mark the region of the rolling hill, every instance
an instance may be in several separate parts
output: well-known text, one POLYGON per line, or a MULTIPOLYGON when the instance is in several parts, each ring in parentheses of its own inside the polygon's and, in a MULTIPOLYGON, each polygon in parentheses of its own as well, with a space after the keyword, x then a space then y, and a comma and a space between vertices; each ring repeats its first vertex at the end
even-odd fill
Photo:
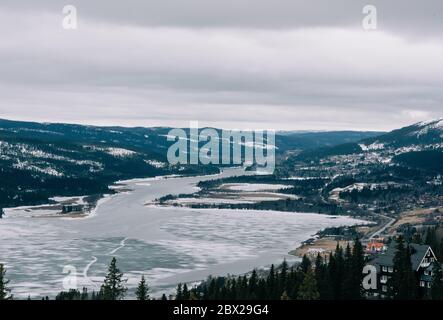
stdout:
MULTIPOLYGON (((51 196, 72 196, 109 193, 108 185, 117 180, 172 174, 204 174, 218 172, 218 168, 214 166, 188 165, 169 166, 166 156, 168 148, 173 142, 166 141, 170 128, 148 128, 104 127, 70 124, 25 122, 0 119, 0 207, 6 207, 46 203, 51 196)), ((281 154, 295 150, 300 151, 318 147, 334 145, 349 141, 356 141, 366 137, 373 137, 376 132, 302 132, 278 133, 276 137, 276 151, 281 154)))

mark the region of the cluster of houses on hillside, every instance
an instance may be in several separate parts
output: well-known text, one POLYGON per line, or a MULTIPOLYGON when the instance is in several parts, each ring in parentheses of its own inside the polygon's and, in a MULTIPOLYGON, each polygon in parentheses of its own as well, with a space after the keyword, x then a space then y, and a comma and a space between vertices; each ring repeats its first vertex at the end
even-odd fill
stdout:
MULTIPOLYGON (((374 299, 380 298, 381 299, 390 298, 390 294, 389 281, 392 277, 394 272, 394 259, 396 251, 395 244, 387 245, 381 241, 370 241, 366 246, 365 252, 369 260, 368 264, 376 268, 377 276, 377 281, 375 289, 366 290, 366 297, 374 299)), ((420 296, 427 296, 431 288, 434 268, 436 263, 440 263, 437 258, 431 247, 427 245, 414 244, 410 244, 411 252, 411 258, 412 268, 415 273, 420 289, 420 296)))

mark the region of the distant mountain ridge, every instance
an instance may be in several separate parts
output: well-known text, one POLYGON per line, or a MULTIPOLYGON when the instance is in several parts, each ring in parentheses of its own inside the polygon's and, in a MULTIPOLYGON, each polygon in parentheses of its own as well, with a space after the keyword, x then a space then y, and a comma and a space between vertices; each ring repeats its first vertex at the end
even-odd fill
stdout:
POLYGON ((210 166, 205 167, 180 165, 172 166, 167 162, 166 151, 168 147, 165 135, 170 130, 162 128, 142 128, 100 127, 65 124, 53 124, 0 120, 0 208, 4 207, 45 203, 49 197, 99 194, 113 192, 107 187, 115 181, 140 177, 148 177, 171 174, 202 174, 218 172, 217 168, 210 166))
POLYGON ((368 152, 373 152, 390 151, 396 155, 407 152, 437 149, 443 148, 443 119, 437 119, 433 120, 420 122, 376 136, 363 139, 357 142, 346 143, 330 147, 325 147, 314 150, 308 150, 299 156, 304 159, 313 158, 322 158, 330 156, 353 154, 368 152))
POLYGON ((380 144, 393 147, 400 147, 414 145, 439 144, 443 142, 443 119, 436 119, 434 120, 419 122, 403 128, 395 130, 377 137, 367 139, 362 142, 365 144, 380 144))
POLYGON ((431 208, 440 207, 443 202, 443 122, 440 118, 432 121, 421 122, 377 136, 350 143, 304 151, 298 154, 293 154, 277 166, 277 176, 286 179, 296 178, 301 192, 309 191, 306 202, 316 204, 328 204, 352 212, 365 211, 393 215, 419 208, 431 208), (322 178, 318 186, 306 179, 322 178))
MULTIPOLYGON (((110 192, 108 185, 117 180, 171 174, 201 174, 218 172, 218 168, 214 166, 169 165, 166 156, 168 148, 173 142, 167 141, 167 136, 171 128, 161 127, 149 128, 139 127, 131 128, 114 126, 110 127, 56 123, 40 123, 0 119, 0 207, 45 203, 48 198, 56 195, 63 196, 83 195, 110 192)), ((304 150, 333 145, 375 136, 378 132, 343 132, 307 132, 282 135, 277 134, 276 139, 277 152, 283 155, 287 152, 304 150)))

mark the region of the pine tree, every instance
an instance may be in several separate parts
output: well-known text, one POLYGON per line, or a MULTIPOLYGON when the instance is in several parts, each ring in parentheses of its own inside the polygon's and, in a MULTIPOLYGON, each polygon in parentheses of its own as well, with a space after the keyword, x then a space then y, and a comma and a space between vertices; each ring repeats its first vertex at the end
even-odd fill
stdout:
POLYGON ((308 271, 305 275, 304 279, 299 289, 298 296, 296 297, 300 300, 315 300, 319 299, 320 295, 317 288, 317 283, 314 275, 312 271, 308 271))
MULTIPOLYGON (((176 293, 176 298, 174 299, 179 300, 183 300, 182 285, 180 282, 177 286, 176 293)), ((212 278, 211 284, 214 283, 215 285, 215 280, 213 279, 212 278)), ((208 299, 211 299, 212 295, 208 297, 210 298, 208 299)))
POLYGON ((247 299, 248 293, 248 279, 246 275, 239 279, 238 297, 243 300, 247 299))
POLYGON ((236 300, 237 298, 237 283, 235 278, 231 278, 229 281, 228 285, 230 290, 229 289, 229 293, 228 298, 231 300, 236 300))
POLYGON ((267 299, 267 295, 266 280, 264 279, 260 279, 258 282, 257 295, 257 299, 262 300, 263 300, 267 299))
POLYGON ((284 260, 280 267, 280 271, 278 279, 278 290, 281 294, 285 291, 287 295, 288 285, 288 265, 286 261, 287 260, 284 260))
POLYGON ((89 295, 88 291, 86 287, 83 287, 82 292, 80 298, 82 300, 87 300, 89 299, 89 295))
POLYGON ((271 300, 275 299, 275 289, 276 284, 275 273, 274 265, 272 264, 268 275, 266 283, 267 291, 267 299, 271 299, 271 300))
POLYGON ((431 292, 431 296, 433 300, 443 300, 443 272, 440 263, 436 262, 434 265, 431 292))
POLYGON ((300 268, 303 273, 307 273, 311 268, 311 262, 309 258, 305 255, 303 255, 302 261, 300 265, 300 268))
POLYGON ((333 294, 333 299, 337 300, 342 299, 343 295, 343 278, 345 266, 345 261, 343 255, 343 250, 337 242, 335 253, 330 255, 329 265, 328 266, 329 277, 331 280, 331 287, 333 294))
POLYGON ((149 300, 149 296, 148 291, 149 293, 149 288, 145 280, 145 278, 146 277, 142 276, 141 280, 136 290, 136 294, 137 300, 146 301, 144 300, 149 300))
POLYGON ((362 273, 364 265, 364 253, 362 245, 358 238, 356 239, 351 253, 347 251, 346 256, 349 256, 346 260, 346 272, 344 276, 343 288, 343 295, 345 299, 362 299, 362 281, 363 277, 362 273))
POLYGON ((323 262, 323 259, 320 254, 318 254, 315 263, 315 275, 320 296, 321 301, 322 300, 331 300, 333 297, 331 289, 329 274, 327 269, 327 265, 323 262))
POLYGON ((6 271, 4 268, 3 264, 0 264, 0 300, 8 300, 12 299, 12 296, 10 294, 10 290, 7 286, 9 282, 10 281, 6 279, 5 274, 6 276, 6 271))
POLYGON ((185 283, 183 286, 182 297, 183 295, 183 300, 190 300, 190 292, 189 292, 187 284, 185 283))
POLYGON ((399 300, 403 300, 414 299, 416 296, 416 285, 415 274, 412 268, 411 255, 411 251, 409 247, 405 247, 404 239, 401 236, 397 238, 396 251, 393 261, 394 263, 394 273, 389 283, 391 294, 393 298, 399 300))
POLYGON ((219 298, 220 300, 224 300, 227 299, 228 295, 229 295, 228 290, 228 289, 224 284, 221 288, 220 292, 220 296, 219 298))
POLYGON ((114 256, 111 261, 110 265, 108 269, 108 273, 101 288, 100 294, 104 300, 120 300, 124 299, 127 288, 125 287, 126 279, 123 279, 123 273, 121 273, 117 266, 117 262, 114 256))
POLYGON ((258 278, 256 270, 254 269, 249 279, 248 288, 248 295, 246 298, 250 300, 258 298, 257 297, 257 293, 256 293, 258 282, 258 278))
POLYGON ((352 255, 352 251, 349 243, 348 241, 345 251, 345 263, 349 264, 351 261, 352 255))

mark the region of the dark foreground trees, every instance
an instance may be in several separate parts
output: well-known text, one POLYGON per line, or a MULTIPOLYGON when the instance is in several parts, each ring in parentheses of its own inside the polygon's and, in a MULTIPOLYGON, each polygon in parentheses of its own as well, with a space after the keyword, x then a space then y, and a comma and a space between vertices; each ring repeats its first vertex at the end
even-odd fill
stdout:
MULTIPOLYGON (((204 300, 235 299, 253 300, 258 299, 276 300, 301 299, 305 300, 324 299, 362 299, 361 277, 364 264, 363 248, 357 239, 353 248, 349 247, 344 251, 340 246, 326 259, 318 255, 314 265, 305 256, 300 265, 289 267, 285 261, 280 267, 271 266, 270 270, 260 272, 254 271, 249 275, 237 277, 218 277, 209 279, 197 287, 190 290, 189 296, 204 300)), ((177 287, 177 299, 186 301, 183 284, 177 287)))
POLYGON ((9 280, 6 279, 6 271, 3 265, 4 264, 0 264, 0 300, 8 300, 12 299, 12 296, 10 294, 10 290, 8 287, 9 280))

